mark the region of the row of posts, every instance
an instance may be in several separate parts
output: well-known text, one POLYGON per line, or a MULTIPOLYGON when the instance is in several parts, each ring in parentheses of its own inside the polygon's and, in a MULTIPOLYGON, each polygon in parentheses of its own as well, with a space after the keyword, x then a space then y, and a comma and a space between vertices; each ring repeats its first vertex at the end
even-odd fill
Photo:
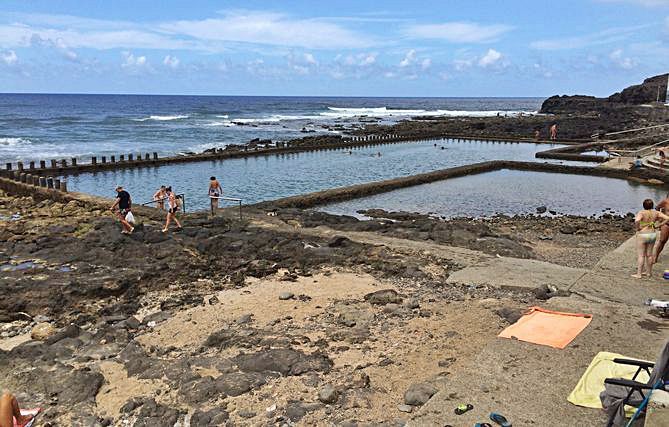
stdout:
POLYGON ((389 134, 385 135, 373 135, 357 136, 353 136, 349 137, 349 140, 354 141, 379 141, 396 139, 400 138, 400 136, 396 134, 389 134))
MULTIPOLYGON (((58 160, 52 159, 50 161, 50 168, 54 169, 70 167, 78 167, 77 158, 72 157, 69 164, 67 159, 58 160)), ((91 164, 93 165, 111 163, 117 163, 116 157, 115 155, 111 155, 108 162, 107 156, 101 156, 99 164, 98 157, 94 156, 91 159, 91 164)), ((33 170, 38 169, 35 161, 30 161, 27 168, 25 167, 24 163, 19 161, 16 165, 16 170, 20 172, 24 170, 33 170)), ((136 159, 133 154, 127 154, 127 162, 142 161, 142 154, 138 153, 136 159)), ((144 160, 146 161, 158 159, 158 154, 153 151, 152 156, 148 153, 144 153, 144 160)), ((45 160, 39 160, 39 169, 47 169, 47 164, 45 160)), ((13 167, 12 163, 6 163, 6 171, 12 171, 13 167)), ((126 162, 126 157, 122 153, 119 157, 118 162, 126 162)))
POLYGON ((22 183, 35 186, 67 192, 67 181, 57 178, 40 176, 18 171, 9 171, 9 178, 22 183))

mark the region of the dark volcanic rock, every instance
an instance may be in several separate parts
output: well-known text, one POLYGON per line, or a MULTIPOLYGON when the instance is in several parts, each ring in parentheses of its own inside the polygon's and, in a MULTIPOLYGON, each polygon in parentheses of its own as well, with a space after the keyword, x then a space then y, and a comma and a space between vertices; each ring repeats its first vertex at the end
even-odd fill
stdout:
POLYGON ((297 375, 312 371, 327 372, 332 368, 333 362, 326 356, 319 353, 315 353, 308 355, 296 350, 285 348, 263 350, 249 354, 241 354, 232 359, 241 370, 247 372, 277 372, 284 376, 297 375))
POLYGON ((608 99, 609 102, 632 104, 638 105, 657 101, 662 102, 666 102, 666 98, 667 86, 669 74, 662 74, 645 79, 642 84, 630 86, 618 93, 611 95, 608 99))
POLYGON ((384 305, 392 303, 395 304, 400 304, 403 299, 395 290, 391 289, 384 289, 386 290, 381 290, 370 293, 364 296, 364 299, 371 304, 376 305, 384 305))

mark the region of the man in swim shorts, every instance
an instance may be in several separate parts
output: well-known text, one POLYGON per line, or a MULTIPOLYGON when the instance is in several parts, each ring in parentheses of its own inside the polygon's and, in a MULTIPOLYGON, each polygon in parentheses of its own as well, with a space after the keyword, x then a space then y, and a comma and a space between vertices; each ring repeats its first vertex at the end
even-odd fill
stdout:
POLYGON ((114 204, 110 207, 110 211, 114 212, 121 223, 123 228, 122 234, 129 234, 133 232, 134 228, 126 219, 126 216, 131 209, 131 197, 129 193, 124 190, 122 186, 117 186, 116 190, 117 196, 114 204))

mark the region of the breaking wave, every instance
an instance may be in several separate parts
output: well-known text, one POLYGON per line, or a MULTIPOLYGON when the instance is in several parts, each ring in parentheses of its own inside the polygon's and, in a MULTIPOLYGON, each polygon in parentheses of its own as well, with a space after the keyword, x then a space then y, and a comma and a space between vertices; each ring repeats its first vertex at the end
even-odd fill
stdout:
POLYGON ((147 120, 162 121, 168 121, 184 119, 189 118, 189 116, 187 115, 151 115, 151 116, 143 118, 136 119, 132 119, 132 120, 140 122, 149 121, 147 120))

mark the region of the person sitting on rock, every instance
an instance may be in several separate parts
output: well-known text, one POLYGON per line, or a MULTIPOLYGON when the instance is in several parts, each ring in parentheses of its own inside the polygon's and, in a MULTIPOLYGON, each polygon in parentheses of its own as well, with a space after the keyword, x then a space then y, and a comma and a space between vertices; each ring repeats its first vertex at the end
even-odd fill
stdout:
POLYGON ((17 399, 12 394, 5 392, 0 399, 0 427, 14 427, 15 425, 24 426, 30 422, 35 417, 32 415, 22 415, 20 409, 17 399))
POLYGON ((630 169, 630 170, 634 170, 642 168, 643 165, 641 157, 637 155, 630 169))

